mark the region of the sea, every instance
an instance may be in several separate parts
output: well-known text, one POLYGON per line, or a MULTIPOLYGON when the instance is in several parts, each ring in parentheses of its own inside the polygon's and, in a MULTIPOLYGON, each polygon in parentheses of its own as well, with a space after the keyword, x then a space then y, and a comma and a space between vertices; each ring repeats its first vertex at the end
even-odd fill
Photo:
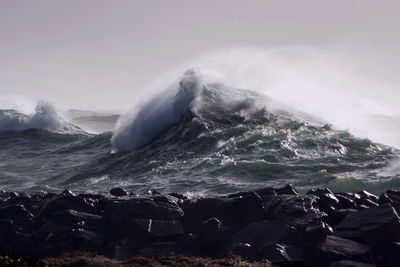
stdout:
MULTIPOLYGON (((301 192, 318 187, 327 187, 334 191, 352 191, 367 190, 374 193, 380 193, 388 189, 400 189, 400 150, 394 146, 352 133, 320 118, 318 114, 309 114, 249 88, 239 88, 219 82, 202 79, 193 69, 189 69, 164 90, 138 103, 124 114, 83 110, 70 110, 63 112, 47 101, 39 101, 32 112, 25 112, 16 106, 0 106, 0 190, 34 193, 41 190, 59 192, 66 189, 76 192, 108 192, 111 188, 119 187, 136 194, 141 194, 153 190, 169 193, 176 192, 191 196, 219 195, 265 187, 276 187, 292 184, 301 192)), ((385 118, 389 124, 393 122, 392 118, 385 118)))

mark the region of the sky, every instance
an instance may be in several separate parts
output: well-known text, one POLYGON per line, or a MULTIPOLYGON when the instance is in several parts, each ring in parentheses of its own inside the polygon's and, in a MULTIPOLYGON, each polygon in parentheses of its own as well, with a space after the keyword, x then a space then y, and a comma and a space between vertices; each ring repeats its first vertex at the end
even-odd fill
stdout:
MULTIPOLYGON (((0 0, 0 96, 20 95, 32 101, 46 99, 62 108, 76 108, 114 110, 123 110, 158 77, 170 69, 213 52, 245 47, 265 51, 290 47, 310 47, 328 54, 326 58, 334 59, 340 57, 340 66, 348 67, 368 84, 372 82, 384 85, 374 93, 384 94, 382 105, 395 105, 400 96, 397 86, 399 81, 400 39, 398 32, 400 24, 400 1, 346 0, 327 1, 319 0, 312 1, 220 0, 156 0, 39 0, 35 1, 25 0, 16 1, 0 0)), ((358 90, 358 94, 369 93, 358 90)))

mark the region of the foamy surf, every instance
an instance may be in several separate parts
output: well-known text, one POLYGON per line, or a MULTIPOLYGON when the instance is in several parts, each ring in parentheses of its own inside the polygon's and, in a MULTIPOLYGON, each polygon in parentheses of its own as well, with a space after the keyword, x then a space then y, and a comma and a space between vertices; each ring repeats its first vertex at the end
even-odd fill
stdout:
POLYGON ((49 103, 44 101, 40 101, 35 107, 33 112, 29 114, 25 114, 21 113, 16 110, 12 109, 0 109, 0 132, 15 131, 22 131, 30 129, 43 129, 61 133, 84 133, 81 129, 68 122, 60 116, 57 110, 54 106, 49 103))

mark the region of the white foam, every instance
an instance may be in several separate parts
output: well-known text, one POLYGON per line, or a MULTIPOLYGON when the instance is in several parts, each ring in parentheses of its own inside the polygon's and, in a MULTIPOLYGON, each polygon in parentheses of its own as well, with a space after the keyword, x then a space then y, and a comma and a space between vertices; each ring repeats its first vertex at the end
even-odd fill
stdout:
POLYGON ((58 114, 57 110, 54 106, 47 102, 43 101, 39 101, 31 114, 25 114, 18 111, 21 109, 17 107, 19 110, 11 109, 0 109, 0 132, 13 131, 23 131, 29 129, 45 129, 57 132, 66 133, 71 133, 80 132, 79 128, 76 127, 66 121, 58 114))

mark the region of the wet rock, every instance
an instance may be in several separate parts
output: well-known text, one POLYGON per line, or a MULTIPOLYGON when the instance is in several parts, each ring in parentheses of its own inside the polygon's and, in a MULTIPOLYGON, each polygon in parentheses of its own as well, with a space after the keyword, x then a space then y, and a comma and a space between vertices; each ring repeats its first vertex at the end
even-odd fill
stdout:
POLYGON ((323 194, 333 194, 331 190, 327 188, 315 188, 317 189, 312 189, 307 192, 306 194, 308 195, 312 195, 319 196, 323 194))
POLYGON ((194 201, 190 200, 185 202, 183 208, 185 212, 185 215, 183 219, 183 223, 186 231, 194 233, 196 232, 201 223, 210 218, 216 218, 220 221, 233 232, 234 232, 247 225, 252 222, 262 219, 264 208, 261 198, 256 193, 252 192, 250 195, 231 198, 217 198, 199 199, 194 201))
POLYGON ((369 255, 370 251, 369 247, 363 244, 357 243, 357 242, 339 237, 338 236, 330 235, 325 240, 325 241, 315 247, 310 246, 304 249, 306 255, 307 261, 311 263, 311 265, 316 266, 329 266, 331 262, 343 260, 352 260, 364 262, 368 262, 370 259, 369 255))
POLYGON ((179 193, 170 193, 169 195, 174 197, 178 199, 185 200, 189 198, 184 195, 179 193))
POLYGON ((318 204, 320 210, 329 214, 331 214, 337 207, 339 203, 339 199, 336 198, 334 194, 330 193, 319 194, 318 204))
POLYGON ((75 195, 73 194, 72 191, 65 189, 67 190, 62 191, 62 193, 60 194, 73 196, 75 195))
POLYGON ((232 236, 232 243, 248 243, 253 247, 258 248, 262 246, 269 246, 279 242, 286 243, 290 243, 297 238, 294 234, 292 229, 281 222, 277 221, 258 221, 247 226, 237 233, 232 236))
POLYGON ((216 218, 211 218, 200 224, 198 232, 198 239, 202 245, 202 250, 207 254, 211 254, 215 253, 218 248, 223 244, 228 242, 230 237, 228 229, 216 218))
POLYGON ((21 227, 28 228, 33 222, 34 218, 33 214, 26 209, 23 205, 19 205, 17 204, 15 205, 11 205, 3 207, 0 208, 0 218, 4 220, 11 220, 18 225, 23 226, 21 227))
POLYGON ((308 226, 306 229, 305 234, 307 239, 318 240, 322 240, 326 238, 326 236, 331 235, 333 234, 333 230, 330 226, 323 222, 319 222, 319 223, 312 225, 308 226))
POLYGON ((393 202, 392 198, 391 200, 390 197, 386 194, 388 193, 384 193, 379 197, 378 202, 378 204, 392 204, 393 202))
POLYGON ((377 201, 378 203, 378 196, 375 195, 364 190, 357 193, 362 197, 360 198, 366 198, 376 203, 377 201))
POLYGON ((99 248, 103 241, 103 237, 101 234, 81 228, 74 228, 70 233, 69 238, 71 239, 70 243, 73 250, 74 249, 78 248, 79 250, 88 251, 95 251, 99 248))
POLYGON ((386 246, 385 250, 380 254, 381 256, 378 263, 383 266, 398 266, 400 261, 400 242, 393 242, 390 247, 388 246, 386 246))
POLYGON ((276 189, 275 191, 277 195, 299 195, 299 194, 295 188, 294 189, 293 185, 289 184, 285 186, 286 187, 276 189))
POLYGON ((302 252, 299 248, 292 246, 284 244, 276 244, 272 246, 271 246, 266 249, 265 250, 262 255, 262 258, 268 259, 271 263, 276 264, 290 264, 298 266, 305 266, 304 259, 302 252))
POLYGON ((291 185, 280 189, 266 188, 219 197, 195 199, 189 199, 179 194, 166 195, 155 192, 142 196, 128 195, 118 198, 110 195, 82 194, 76 195, 68 191, 58 194, 41 192, 37 194, 0 192, 0 248, 34 258, 53 256, 69 251, 82 250, 91 251, 122 260, 128 259, 134 255, 158 256, 174 254, 220 257, 234 253, 250 260, 269 258, 278 266, 345 266, 349 265, 360 266, 373 262, 378 266, 397 266, 400 259, 400 218, 396 212, 400 207, 400 191, 389 190, 378 198, 365 191, 354 193, 333 193, 328 189, 313 189, 306 195, 299 195, 291 185))
POLYGON ((261 198, 266 197, 276 196, 278 194, 276 193, 274 188, 263 188, 261 189, 253 191, 258 194, 261 198))
POLYGON ((190 233, 189 234, 185 234, 181 236, 177 239, 177 247, 179 251, 182 255, 191 256, 198 256, 200 253, 200 245, 198 241, 196 236, 190 233))
POLYGON ((118 197, 123 196, 127 196, 128 194, 124 189, 120 188, 115 188, 111 189, 109 193, 114 196, 118 197))
POLYGON ((341 194, 335 194, 335 196, 339 201, 337 207, 339 209, 349 209, 354 208, 356 207, 356 203, 352 200, 352 197, 341 194))
POLYGON ((149 197, 147 198, 133 198, 125 200, 107 200, 104 204, 104 216, 109 222, 113 223, 118 224, 128 219, 149 219, 172 220, 176 219, 179 220, 184 214, 181 208, 173 200, 168 198, 162 199, 157 199, 149 197))
POLYGON ((324 219, 328 224, 332 226, 336 226, 338 223, 342 222, 347 215, 356 211, 358 211, 355 209, 351 209, 347 208, 349 209, 337 209, 332 212, 329 216, 324 218, 324 219))
POLYGON ((272 198, 269 202, 264 203, 265 207, 266 218, 269 219, 279 221, 292 225, 296 227, 304 227, 307 225, 316 223, 322 220, 323 217, 328 216, 323 212, 318 209, 317 198, 316 196, 310 195, 296 196, 298 195, 281 195, 272 198))
POLYGON ((361 207, 368 207, 366 208, 378 206, 378 204, 370 199, 366 198, 361 198, 363 199, 359 200, 357 204, 361 207))
POLYGON ((44 203, 42 203, 41 208, 38 215, 42 218, 47 218, 51 216, 55 212, 65 210, 73 209, 73 210, 96 214, 98 212, 95 207, 93 203, 85 198, 68 194, 59 194, 43 200, 44 203))
POLYGON ((245 259, 250 260, 256 260, 254 259, 258 258, 258 251, 251 246, 250 244, 246 243, 236 242, 238 243, 234 243, 229 247, 228 252, 228 254, 232 254, 240 256, 245 259))
POLYGON ((392 203, 400 203, 400 191, 396 190, 387 190, 386 193, 389 198, 394 202, 392 203))
POLYGON ((335 228, 335 235, 345 238, 347 238, 362 242, 368 243, 372 246, 381 246, 382 244, 389 243, 400 240, 400 226, 399 217, 393 207, 389 204, 384 204, 380 206, 364 209, 348 214, 341 223, 338 224, 335 228))

